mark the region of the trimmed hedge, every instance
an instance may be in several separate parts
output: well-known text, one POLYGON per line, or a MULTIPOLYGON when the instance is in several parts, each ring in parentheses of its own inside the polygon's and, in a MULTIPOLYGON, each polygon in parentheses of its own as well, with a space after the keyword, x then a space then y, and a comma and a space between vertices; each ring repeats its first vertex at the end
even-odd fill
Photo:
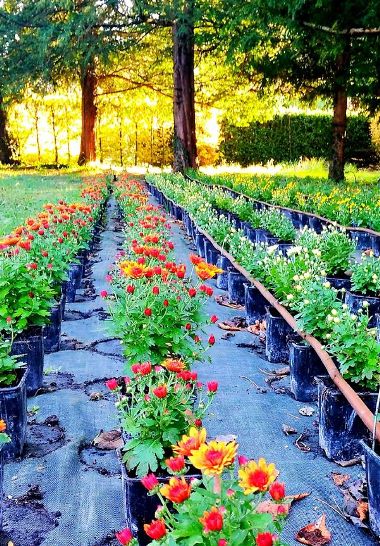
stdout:
MULTIPOLYGON (((332 117, 325 115, 307 115, 301 114, 277 116, 272 120, 264 123, 256 122, 252 123, 247 127, 237 127, 224 122, 222 125, 220 150, 227 163, 237 163, 243 166, 260 163, 264 164, 271 160, 276 163, 285 162, 294 162, 304 158, 310 158, 331 159, 332 131, 332 117)), ((348 118, 347 137, 347 149, 346 156, 348 160, 358 160, 363 163, 371 163, 377 158, 371 141, 370 126, 369 120, 363 116, 353 116, 348 118)))

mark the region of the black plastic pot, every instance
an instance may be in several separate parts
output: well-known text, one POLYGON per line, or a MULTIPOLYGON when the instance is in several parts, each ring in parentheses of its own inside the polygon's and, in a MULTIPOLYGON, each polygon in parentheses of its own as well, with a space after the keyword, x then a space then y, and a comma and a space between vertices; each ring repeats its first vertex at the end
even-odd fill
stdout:
POLYGON ((363 307, 363 303, 365 300, 368 304, 368 308, 367 308, 370 319, 369 324, 370 327, 374 327, 376 320, 375 318, 376 314, 380 313, 380 297, 373 297, 362 295, 357 294, 347 291, 345 295, 345 302, 348 306, 351 313, 358 314, 359 310, 363 307))
POLYGON ((204 244, 205 260, 209 263, 215 265, 216 265, 218 259, 220 255, 219 251, 217 251, 211 242, 206 238, 205 237, 204 244))
MULTIPOLYGON (((319 431, 319 444, 328 458, 337 461, 348 461, 360 457, 363 451, 360 441, 362 440, 369 441, 370 433, 349 403, 340 391, 336 388, 331 379, 327 376, 320 376, 316 378, 318 387, 319 431)), ((377 395, 377 393, 365 392, 358 392, 360 397, 370 410, 375 411, 377 395)))
POLYGON ((270 234, 267 230, 259 228, 255 230, 256 234, 256 243, 266 243, 267 237, 271 235, 270 234))
POLYGON ((378 342, 380 343, 380 314, 376 314, 376 327, 377 333, 376 337, 378 342))
POLYGON ((20 368, 18 375, 18 380, 15 387, 0 388, 0 418, 6 422, 7 426, 7 431, 12 441, 3 446, 2 453, 4 460, 20 457, 22 454, 26 438, 27 418, 27 398, 26 385, 28 374, 27 368, 20 368))
POLYGON ((321 233, 323 228, 323 225, 320 219, 313 216, 309 216, 308 219, 308 223, 309 227, 317 233, 321 233))
POLYGON ((26 383, 27 395, 34 395, 38 389, 42 387, 43 379, 44 355, 43 328, 36 328, 31 331, 27 331, 24 333, 13 342, 11 352, 12 355, 22 355, 21 361, 27 365, 28 373, 26 383))
POLYGON ((205 239, 206 239, 204 235, 198 232, 196 235, 196 241, 195 241, 197 253, 200 257, 205 258, 205 250, 204 243, 205 239))
MULTIPOLYGON (((137 539, 140 546, 145 546, 152 541, 145 533, 143 527, 145 523, 150 523, 154 518, 155 513, 160 503, 159 497, 156 495, 149 496, 146 489, 141 482, 141 479, 130 474, 123 463, 121 464, 122 474, 123 497, 124 507, 124 511, 127 527, 129 527, 137 539)), ((168 482, 171 476, 168 474, 164 476, 155 475, 162 486, 168 482)), ((201 478, 200 474, 191 473, 191 475, 186 475, 186 479, 197 478, 201 478)))
POLYGON ((300 228, 302 224, 301 222, 299 213, 295 211, 292 211, 291 213, 292 217, 292 221, 295 228, 298 229, 300 228))
POLYGON ((67 281, 63 281, 62 283, 61 292, 62 295, 60 300, 61 308, 61 315, 63 321, 64 319, 65 309, 66 303, 67 285, 67 281))
POLYGON ((246 319, 249 324, 254 324, 256 320, 262 320, 265 316, 267 312, 267 301, 257 288, 254 286, 252 286, 248 283, 244 283, 245 291, 245 301, 246 319))
POLYGON ((182 221, 183 221, 186 232, 189 237, 192 236, 192 232, 191 227, 189 215, 186 211, 183 212, 182 221))
POLYGON ((302 227, 309 226, 309 221, 310 217, 308 214, 301 212, 297 213, 299 214, 300 226, 302 227))
MULTIPOLYGON (((343 289, 343 288, 347 291, 349 291, 351 287, 351 282, 349 277, 340 277, 342 278, 336 277, 326 277, 326 281, 330 282, 331 286, 339 290, 343 289)), ((344 298, 344 296, 341 297, 344 298)))
POLYGON ((244 305, 245 301, 245 284, 247 280, 244 275, 238 272, 234 269, 229 268, 228 272, 227 279, 229 300, 236 303, 240 305, 244 305))
POLYGON ((3 489, 4 473, 4 460, 2 448, 0 445, 0 500, 1 498, 0 507, 0 534, 2 534, 3 528, 3 511, 4 507, 3 498, 4 493, 3 489))
POLYGON ((290 343, 289 347, 290 351, 289 359, 290 367, 290 388, 296 400, 303 402, 309 402, 317 400, 318 396, 318 386, 315 377, 321 375, 325 372, 325 368, 312 347, 306 341, 296 341, 290 343))
POLYGON ((179 205, 175 204, 174 207, 174 215, 176 220, 178 221, 182 221, 182 209, 179 205))
POLYGON ((273 307, 270 307, 266 315, 266 356, 269 361, 274 363, 279 362, 287 362, 289 358, 289 352, 288 339, 293 330, 288 324, 273 307))
POLYGON ((62 295, 60 301, 55 304, 52 308, 51 311, 49 324, 45 325, 44 330, 44 352, 46 353, 57 352, 60 347, 61 330, 62 314, 62 300, 63 296, 62 295))
POLYGON ((358 250, 365 250, 373 248, 374 244, 374 240, 372 235, 370 233, 359 231, 354 230, 350 230, 349 232, 351 239, 355 241, 356 246, 358 250))
POLYGON ((255 229, 248 225, 250 224, 246 224, 243 229, 244 231, 245 236, 253 243, 255 244, 256 242, 256 229, 255 229))
POLYGON ((228 268, 232 266, 231 262, 224 256, 220 255, 217 262, 217 267, 223 270, 223 272, 222 273, 218 273, 216 279, 216 284, 217 288, 224 290, 228 290, 228 268))
POLYGON ((378 236, 374 235, 372 239, 373 241, 373 248, 372 246, 375 255, 378 256, 380 255, 380 236, 378 236))
POLYGON ((271 233, 266 233, 264 236, 264 241, 268 246, 277 245, 278 245, 280 241, 279 237, 276 237, 270 234, 271 233))
POLYGON ((82 277, 82 268, 81 264, 71 263, 69 267, 67 284, 66 291, 66 303, 72 303, 75 301, 75 297, 76 291, 80 286, 81 281, 82 277))
POLYGON ((371 449, 368 446, 366 442, 361 441, 361 446, 363 450, 365 458, 365 462, 368 494, 369 516, 370 527, 377 537, 380 537, 380 456, 371 449))
POLYGON ((293 244, 289 243, 279 243, 278 246, 278 252, 282 254, 283 256, 287 256, 287 252, 293 247, 293 244))

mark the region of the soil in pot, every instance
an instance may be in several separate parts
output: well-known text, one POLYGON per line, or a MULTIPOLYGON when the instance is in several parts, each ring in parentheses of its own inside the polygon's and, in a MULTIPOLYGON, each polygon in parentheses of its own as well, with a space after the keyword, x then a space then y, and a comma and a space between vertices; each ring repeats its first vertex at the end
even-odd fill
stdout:
POLYGON ((293 331, 291 327, 288 324, 273 307, 270 307, 266 315, 266 356, 269 361, 274 363, 279 362, 288 362, 289 358, 289 351, 288 340, 293 331))
POLYGON ((17 372, 17 380, 15 386, 10 387, 0 388, 0 418, 6 422, 7 426, 7 431, 11 438, 11 442, 4 445, 2 451, 2 455, 5 460, 16 458, 21 456, 23 451, 26 438, 27 422, 27 396, 26 385, 28 370, 21 368, 17 372))
POLYGON ((380 450, 373 451, 366 442, 361 441, 361 446, 364 452, 367 484, 369 512, 369 520, 370 526, 376 536, 380 538, 380 450))
POLYGON ((35 327, 29 329, 16 338, 12 345, 11 354, 14 355, 22 355, 21 360, 26 364, 29 372, 26 381, 27 395, 34 395, 39 388, 42 387, 43 379, 44 357, 43 328, 39 327, 35 327))
MULTIPOLYGON (((368 441, 371 434, 341 392, 336 388, 331 379, 327 376, 320 376, 316 378, 318 387, 319 429, 319 443, 328 458, 337 461, 350 461, 360 457, 362 454, 363 450, 360 444, 360 440, 368 441)), ((365 392, 358 392, 359 396, 370 409, 375 412, 377 393, 365 392)))

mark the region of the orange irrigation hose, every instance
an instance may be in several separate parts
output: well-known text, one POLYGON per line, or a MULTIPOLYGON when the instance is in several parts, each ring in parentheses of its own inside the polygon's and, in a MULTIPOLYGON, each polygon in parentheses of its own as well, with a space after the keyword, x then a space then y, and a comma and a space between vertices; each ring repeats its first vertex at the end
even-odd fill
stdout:
POLYGON ((289 325, 293 329, 304 339, 310 344, 318 355, 326 369, 327 373, 365 425, 371 432, 375 431, 375 437, 380 442, 380 422, 374 428, 375 416, 358 395, 342 376, 333 361, 330 355, 324 349, 322 345, 315 337, 298 330, 296 321, 286 308, 282 306, 274 296, 260 282, 255 279, 240 265, 235 260, 230 254, 226 251, 203 229, 197 227, 198 230, 213 244, 215 248, 229 260, 233 266, 249 280, 260 292, 271 306, 275 308, 289 325))

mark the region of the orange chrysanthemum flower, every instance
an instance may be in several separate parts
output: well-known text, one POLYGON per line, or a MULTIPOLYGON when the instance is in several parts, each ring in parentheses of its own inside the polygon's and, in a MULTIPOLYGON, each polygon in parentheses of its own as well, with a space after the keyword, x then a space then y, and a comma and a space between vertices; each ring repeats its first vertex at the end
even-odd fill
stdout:
POLYGON ((213 506, 209 512, 205 511, 203 517, 199 518, 200 523, 202 524, 204 533, 215 532, 220 531, 223 527, 223 509, 213 506))
POLYGON ((128 277, 135 279, 138 279, 144 277, 146 273, 149 268, 143 265, 136 262, 130 261, 124 261, 119 263, 119 267, 123 274, 128 277))
POLYGON ((190 257, 190 261, 195 265, 201 264, 203 261, 201 257, 197 255, 193 254, 191 254, 190 257))
POLYGON ((206 280, 213 278, 216 274, 224 272, 223 271, 223 270, 211 264, 209 264, 205 262, 201 262, 201 263, 195 266, 195 269, 196 273, 200 279, 205 281, 206 280))
POLYGON ((186 369, 186 365, 182 360, 176 359, 166 358, 161 364, 162 366, 168 370, 168 371, 177 373, 182 371, 186 369))
POLYGON ((246 494, 254 493, 259 491, 262 492, 267 491, 270 486, 275 480, 279 473, 274 464, 273 463, 267 464, 264 458, 260 458, 257 464, 255 460, 248 461, 245 465, 241 466, 238 473, 240 479, 239 484, 246 494))
POLYGON ((206 439, 206 429, 202 428, 198 429, 194 427, 190 427, 189 435, 183 435, 181 439, 176 446, 173 446, 173 451, 178 455, 182 455, 185 457, 190 456, 193 450, 198 450, 201 445, 205 443, 206 439))
POLYGON ((4 420, 1 419, 0 422, 0 432, 5 432, 7 428, 7 426, 4 420))
POLYGON ((235 459, 238 446, 235 441, 229 443, 213 440, 206 444, 201 445, 198 450, 192 452, 192 455, 188 457, 194 467, 200 469, 205 475, 221 475, 225 468, 231 466, 235 459))
POLYGON ((181 503, 190 497, 191 491, 191 485, 187 483, 184 477, 179 478, 177 477, 171 477, 168 484, 166 484, 160 488, 160 493, 174 503, 181 503))

